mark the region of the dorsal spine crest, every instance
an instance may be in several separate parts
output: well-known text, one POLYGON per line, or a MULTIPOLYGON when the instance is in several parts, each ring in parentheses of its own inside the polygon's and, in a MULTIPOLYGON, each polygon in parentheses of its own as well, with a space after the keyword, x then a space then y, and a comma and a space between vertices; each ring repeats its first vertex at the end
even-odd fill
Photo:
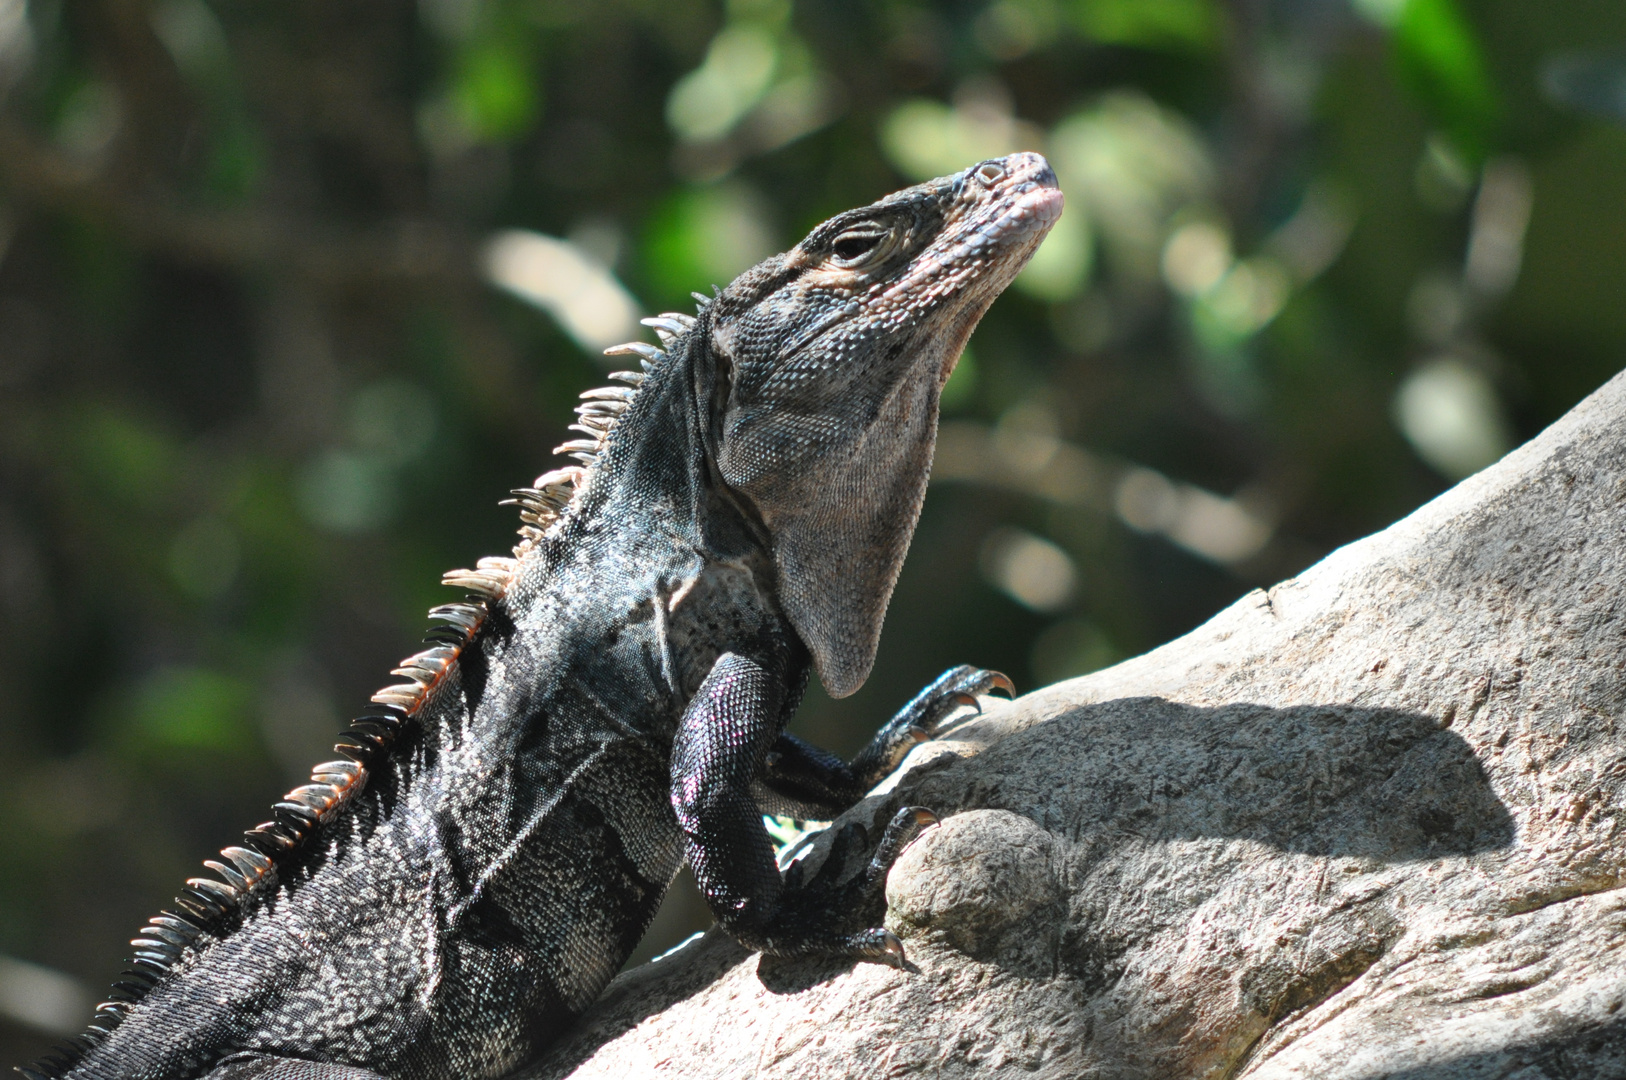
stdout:
MULTIPOLYGON (((54 1048, 54 1052, 17 1072, 32 1080, 57 1080, 114 1030, 132 1008, 206 936, 230 933, 232 919, 243 915, 250 900, 277 888, 279 863, 365 791, 370 769, 388 753, 408 721, 424 708, 487 620, 490 605, 503 599, 518 573, 520 561, 549 537, 582 493, 609 438, 645 380, 668 355, 656 345, 636 342, 605 349, 605 355, 638 355, 643 370, 615 372, 609 378, 629 385, 600 387, 583 392, 572 429, 588 437, 568 441, 553 452, 574 456, 581 464, 552 469, 502 503, 520 507, 521 540, 510 556, 482 558, 473 569, 452 570, 441 583, 466 590, 470 598, 430 609, 426 649, 406 658, 392 673, 408 681, 381 688, 370 700, 379 708, 356 718, 334 744, 341 758, 314 766, 310 783, 296 787, 273 806, 273 818, 246 831, 243 846, 229 846, 203 864, 215 877, 190 877, 173 907, 153 917, 131 942, 132 960, 83 1033, 54 1048)), ((667 346, 695 325, 695 318, 679 312, 642 320, 667 346)), ((710 298, 696 295, 702 309, 710 298)))

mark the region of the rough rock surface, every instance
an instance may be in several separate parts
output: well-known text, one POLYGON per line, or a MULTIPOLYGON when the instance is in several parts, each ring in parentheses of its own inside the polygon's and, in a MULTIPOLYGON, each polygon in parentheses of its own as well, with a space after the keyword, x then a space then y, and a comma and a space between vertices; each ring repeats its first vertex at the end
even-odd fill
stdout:
POLYGON ((714 932, 617 980, 570 1038, 528 1076, 849 1077, 1025 1074, 1043 1077, 1454 1078, 1626 1077, 1626 837, 1626 375, 1619 376, 1529 445, 1379 534, 1340 550, 1296 579, 1246 597, 1194 632, 1150 654, 989 711, 912 755, 906 773, 848 817, 872 823, 906 802, 932 806, 945 820, 905 852, 888 879, 888 923, 906 942, 913 969, 757 957, 714 932))

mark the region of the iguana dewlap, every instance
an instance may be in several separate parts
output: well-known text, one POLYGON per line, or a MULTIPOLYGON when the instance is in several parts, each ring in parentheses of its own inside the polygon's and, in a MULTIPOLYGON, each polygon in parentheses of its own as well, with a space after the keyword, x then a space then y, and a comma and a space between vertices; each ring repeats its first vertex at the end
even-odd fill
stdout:
POLYGON ((900 962, 896 938, 852 921, 876 895, 889 861, 928 816, 905 811, 857 878, 780 876, 762 813, 827 820, 855 802, 966 695, 1009 684, 993 673, 957 667, 920 694, 849 764, 784 733, 813 669, 837 698, 856 691, 870 671, 885 610, 919 514, 935 440, 940 392, 973 328, 1060 215, 1063 198, 1043 157, 1017 153, 898 193, 825 222, 794 248, 746 272, 696 313, 649 319, 663 343, 610 350, 641 355, 644 369, 582 396, 579 440, 561 448, 582 460, 516 493, 525 524, 515 553, 446 577, 472 596, 434 610, 430 649, 408 659, 336 746, 340 753, 198 879, 135 939, 133 964, 84 1037, 25 1075, 110 1080, 350 1080, 499 1076, 532 1057, 595 998, 635 946, 686 859, 720 923, 748 946, 779 955, 819 953, 900 962))

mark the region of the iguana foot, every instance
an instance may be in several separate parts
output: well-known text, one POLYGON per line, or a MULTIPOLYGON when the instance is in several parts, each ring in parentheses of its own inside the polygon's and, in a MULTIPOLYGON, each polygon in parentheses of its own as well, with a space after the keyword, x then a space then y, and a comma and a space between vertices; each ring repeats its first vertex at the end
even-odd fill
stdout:
POLYGON ((927 828, 937 823, 937 816, 924 807, 904 807, 894 815, 863 869, 845 881, 840 880, 855 843, 865 830, 855 822, 844 826, 837 834, 819 871, 803 885, 800 862, 787 869, 778 915, 762 932, 741 937, 750 945, 772 955, 834 955, 874 961, 901 968, 906 963, 902 943, 890 931, 877 927, 853 933, 820 933, 817 927, 847 920, 854 911, 871 911, 884 890, 886 875, 902 851, 927 828))
POLYGON ((823 864, 809 881, 795 864, 782 875, 761 818, 767 801, 841 814, 889 773, 912 745, 937 733, 957 707, 992 689, 1012 690, 1010 680, 998 673, 961 665, 944 673, 895 716, 852 765, 782 732, 782 681, 764 660, 729 652, 719 657, 692 699, 673 742, 670 797, 695 879, 720 924, 747 947, 778 956, 821 955, 849 957, 902 965, 904 952, 896 938, 877 926, 854 933, 851 927, 880 921, 886 873, 906 844, 937 819, 919 806, 898 811, 873 849, 857 823, 844 826, 835 836, 823 864))
POLYGON ((918 694, 879 730, 868 746, 853 760, 852 768, 865 791, 894 770, 913 746, 936 736, 950 716, 962 705, 978 706, 977 696, 999 690, 1012 697, 1015 693, 1014 683, 1002 673, 966 665, 959 665, 947 670, 918 694))
POLYGON ((938 733, 944 722, 961 705, 978 706, 978 695, 988 694, 997 689, 1012 697, 1016 694, 1013 682, 1004 673, 962 664, 947 670, 918 694, 883 728, 883 732, 895 726, 906 725, 920 732, 922 738, 929 738, 938 733))

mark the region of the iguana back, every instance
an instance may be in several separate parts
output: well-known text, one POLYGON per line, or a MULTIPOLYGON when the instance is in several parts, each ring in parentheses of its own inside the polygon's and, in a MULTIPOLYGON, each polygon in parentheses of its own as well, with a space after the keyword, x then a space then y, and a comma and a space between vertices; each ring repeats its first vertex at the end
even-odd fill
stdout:
POLYGON ((584 393, 579 440, 561 448, 582 460, 516 492, 524 525, 515 554, 446 576, 469 599, 432 610, 431 647, 406 661, 336 746, 343 759, 327 762, 197 880, 135 940, 133 965, 82 1037, 25 1075, 109 1080, 314 1080, 498 1076, 529 1059, 592 1001, 635 946, 686 858, 720 922, 749 945, 779 954, 824 953, 899 962, 902 948, 884 930, 849 925, 921 814, 900 822, 856 880, 782 881, 759 817, 764 811, 827 819, 856 800, 966 695, 1009 683, 974 669, 954 669, 908 706, 850 766, 783 733, 813 667, 838 697, 867 677, 884 610, 918 515, 935 435, 938 394, 974 325, 1060 213, 1060 195, 1044 159, 1029 153, 986 163, 831 219, 791 251, 748 271, 696 313, 650 319, 665 346, 627 345, 644 369, 617 376, 626 385, 584 393))

